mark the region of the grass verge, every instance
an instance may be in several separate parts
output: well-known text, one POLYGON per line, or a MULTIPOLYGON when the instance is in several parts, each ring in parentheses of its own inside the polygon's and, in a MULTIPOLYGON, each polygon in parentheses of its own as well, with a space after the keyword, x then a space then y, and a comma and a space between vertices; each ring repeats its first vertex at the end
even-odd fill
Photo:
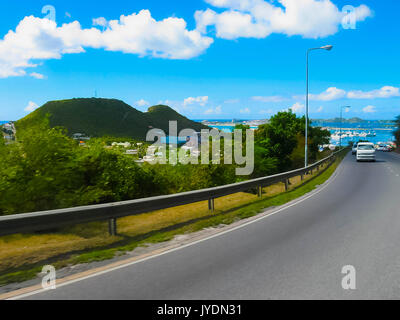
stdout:
POLYGON ((107 224, 100 222, 70 227, 53 234, 16 235, 0 238, 0 286, 12 283, 25 281, 36 277, 43 265, 51 264, 58 269, 71 265, 107 260, 133 250, 138 247, 172 240, 175 236, 199 231, 205 228, 223 225, 228 225, 239 220, 252 217, 269 208, 282 205, 306 194, 325 182, 335 171, 343 157, 342 157, 320 174, 306 176, 305 182, 298 177, 291 179, 290 191, 284 192, 284 184, 278 184, 264 188, 264 197, 260 199, 256 195, 245 193, 239 193, 216 200, 216 212, 211 215, 207 208, 207 202, 187 205, 154 212, 138 216, 121 219, 118 224, 120 234, 116 237, 107 236, 107 224))

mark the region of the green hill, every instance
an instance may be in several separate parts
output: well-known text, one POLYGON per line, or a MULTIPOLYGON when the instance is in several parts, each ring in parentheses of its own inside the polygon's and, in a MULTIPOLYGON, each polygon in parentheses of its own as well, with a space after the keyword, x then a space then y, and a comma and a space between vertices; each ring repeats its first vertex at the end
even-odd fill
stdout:
POLYGON ((50 126, 53 127, 58 126, 65 127, 70 135, 77 133, 83 133, 92 137, 112 136, 117 137, 128 137, 141 140, 145 139, 146 135, 150 128, 162 129, 168 135, 169 121, 175 119, 178 123, 178 129, 190 128, 198 131, 209 128, 199 123, 195 122, 188 119, 167 106, 160 105, 149 108, 148 112, 143 113, 135 109, 122 101, 114 99, 101 99, 93 98, 85 99, 76 99, 56 101, 52 101, 45 104, 16 123, 18 130, 26 128, 43 119, 49 114, 50 126))
POLYGON ((208 127, 202 124, 188 119, 169 107, 164 105, 156 105, 148 109, 148 112, 144 113, 145 116, 149 123, 155 128, 163 129, 167 133, 169 129, 169 121, 173 121, 178 120, 178 131, 188 128, 198 131, 202 129, 209 129, 208 127))

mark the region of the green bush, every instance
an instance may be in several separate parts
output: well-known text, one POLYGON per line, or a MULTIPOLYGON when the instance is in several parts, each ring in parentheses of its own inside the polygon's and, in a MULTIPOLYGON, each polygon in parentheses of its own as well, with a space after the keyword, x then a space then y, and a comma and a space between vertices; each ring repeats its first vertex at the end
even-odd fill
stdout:
POLYGON ((112 149, 108 150, 100 143, 94 143, 89 147, 81 147, 77 142, 65 135, 64 131, 59 128, 49 128, 47 122, 18 133, 18 143, 0 146, 0 160, 2 164, 0 168, 0 214, 10 214, 46 210, 138 198, 158 194, 162 191, 154 177, 154 172, 141 167, 120 151, 112 149))

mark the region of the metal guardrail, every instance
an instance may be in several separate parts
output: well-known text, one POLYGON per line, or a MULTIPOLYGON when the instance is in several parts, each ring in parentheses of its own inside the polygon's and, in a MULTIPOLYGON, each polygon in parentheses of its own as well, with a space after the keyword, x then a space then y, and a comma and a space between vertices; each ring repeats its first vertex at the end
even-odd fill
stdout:
POLYGON ((77 224, 98 221, 109 220, 109 230, 110 234, 115 235, 117 231, 116 220, 118 218, 137 215, 157 210, 208 200, 210 210, 214 212, 214 199, 228 195, 257 188, 259 197, 262 197, 262 188, 280 182, 284 182, 288 191, 289 179, 300 175, 303 181, 304 175, 315 170, 319 170, 322 165, 327 163, 331 164, 336 160, 336 156, 345 149, 334 153, 330 156, 307 167, 279 174, 218 187, 187 192, 139 199, 127 201, 54 210, 30 213, 18 214, 0 217, 0 236, 18 233, 42 231, 77 224))

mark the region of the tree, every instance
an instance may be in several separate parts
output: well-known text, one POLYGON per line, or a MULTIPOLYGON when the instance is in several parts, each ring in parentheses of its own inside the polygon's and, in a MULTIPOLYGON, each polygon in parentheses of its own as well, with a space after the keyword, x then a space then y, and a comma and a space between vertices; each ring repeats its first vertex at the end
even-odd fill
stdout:
POLYGON ((107 150, 102 142, 94 143, 87 147, 82 147, 75 141, 66 135, 64 129, 56 128, 50 129, 46 121, 38 125, 28 129, 18 131, 18 143, 0 146, 0 160, 2 164, 0 168, 0 214, 11 214, 54 209, 133 199, 159 194, 163 191, 154 176, 155 172, 144 167, 140 167, 120 150, 107 150))
POLYGON ((256 132, 255 139, 258 147, 264 149, 262 152, 259 148, 259 153, 263 153, 264 157, 273 159, 277 166, 278 171, 282 172, 290 169, 292 164, 290 156, 297 145, 297 136, 300 131, 301 133, 301 119, 297 118, 295 114, 290 110, 287 112, 280 112, 271 118, 269 123, 260 126, 256 132))
MULTIPOLYGON (((284 112, 280 112, 271 118, 269 123, 261 126, 256 132, 256 147, 255 151, 256 157, 256 166, 255 175, 257 176, 286 171, 304 166, 305 132, 305 117, 298 118, 291 110, 284 112)), ((317 127, 312 127, 309 121, 308 137, 309 147, 308 149, 310 162, 318 159, 319 147, 321 145, 328 144, 330 140, 330 132, 317 127)))
POLYGON ((18 143, 7 145, 4 149, 0 156, 3 165, 0 174, 0 192, 2 196, 0 200, 0 206, 5 213, 16 213, 50 209, 57 206, 61 197, 69 204, 68 200, 72 196, 58 192, 61 188, 64 191, 69 190, 71 184, 76 183, 77 179, 76 173, 72 168, 72 163, 74 156, 74 151, 77 146, 75 141, 65 136, 61 129, 49 129, 45 121, 39 125, 27 130, 18 132, 18 143))
POLYGON ((323 130, 319 127, 314 127, 310 126, 309 129, 310 144, 309 145, 309 159, 312 161, 316 161, 318 158, 319 146, 329 144, 330 142, 331 133, 327 130, 323 130))
POLYGON ((268 150, 256 144, 255 146, 254 153, 255 160, 254 161, 255 164, 253 174, 252 172, 251 178, 255 178, 262 177, 274 174, 279 172, 278 168, 277 170, 278 164, 278 160, 277 158, 273 158, 268 156, 268 150))

